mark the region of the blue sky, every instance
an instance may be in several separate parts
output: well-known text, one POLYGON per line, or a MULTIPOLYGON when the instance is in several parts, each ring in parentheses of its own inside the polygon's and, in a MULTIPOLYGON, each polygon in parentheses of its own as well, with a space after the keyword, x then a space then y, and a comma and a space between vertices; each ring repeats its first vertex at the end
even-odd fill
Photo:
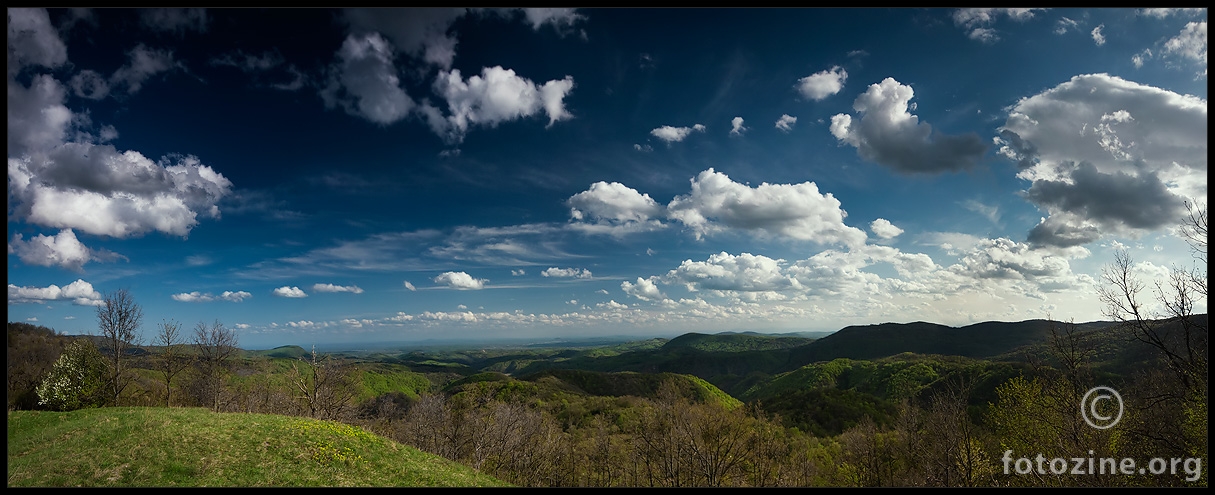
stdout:
POLYGON ((126 288, 144 309, 143 334, 149 339, 162 321, 224 323, 247 349, 445 339, 578 338, 605 335, 670 336, 692 331, 830 331, 854 324, 925 321, 950 325, 1040 318, 1102 320, 1101 270, 1126 248, 1149 287, 1172 267, 1193 267, 1190 249, 1176 232, 1190 200, 1205 203, 1207 194, 1206 9, 502 9, 330 10, 8 9, 8 321, 29 321, 69 333, 96 332, 95 308, 104 293, 126 288))

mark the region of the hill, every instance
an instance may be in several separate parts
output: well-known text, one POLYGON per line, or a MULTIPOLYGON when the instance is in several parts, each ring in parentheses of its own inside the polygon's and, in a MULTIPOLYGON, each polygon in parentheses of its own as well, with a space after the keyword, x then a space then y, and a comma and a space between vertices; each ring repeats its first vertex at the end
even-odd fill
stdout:
POLYGON ((510 485, 466 466, 372 434, 360 428, 341 423, 278 415, 221 413, 195 408, 123 408, 81 409, 73 412, 10 411, 8 417, 8 487, 88 486, 93 487, 342 487, 482 487, 510 485))
MULTIPOLYGON (((1045 342, 1051 337, 1051 327, 1059 328, 1063 322, 1039 319, 1014 322, 984 322, 961 327, 953 327, 926 322, 892 323, 846 327, 834 333, 791 351, 789 370, 808 364, 840 358, 859 359, 875 359, 903 353, 946 355, 980 358, 992 357, 1010 353, 1021 347, 1045 342)), ((1075 324, 1081 330, 1093 330, 1115 326, 1115 322, 1098 322, 1075 324)))

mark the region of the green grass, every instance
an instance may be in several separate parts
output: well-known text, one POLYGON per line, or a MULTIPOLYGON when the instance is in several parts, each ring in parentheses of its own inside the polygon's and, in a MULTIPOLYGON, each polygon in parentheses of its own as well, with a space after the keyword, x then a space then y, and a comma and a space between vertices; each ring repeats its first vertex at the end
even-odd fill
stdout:
POLYGON ((503 482, 468 467, 370 433, 347 424, 280 415, 220 413, 198 408, 122 408, 83 409, 70 412, 10 411, 8 417, 8 487, 348 487, 463 487, 510 486, 503 482))

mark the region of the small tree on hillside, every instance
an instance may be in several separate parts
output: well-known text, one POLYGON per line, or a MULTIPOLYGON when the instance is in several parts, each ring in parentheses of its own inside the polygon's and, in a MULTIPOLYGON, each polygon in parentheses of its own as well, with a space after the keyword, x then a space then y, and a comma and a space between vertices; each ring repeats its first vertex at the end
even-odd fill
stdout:
POLYGON ((99 331, 110 353, 108 381, 109 388, 112 393, 111 404, 118 405, 121 392, 131 382, 124 368, 127 350, 142 344, 142 336, 139 330, 142 323, 143 312, 141 306, 135 302, 132 296, 125 288, 106 294, 96 311, 99 322, 99 331))
POLYGON ((356 392, 352 377, 353 369, 347 364, 333 358, 329 355, 319 356, 314 347, 307 360, 302 357, 296 362, 292 363, 292 380, 298 394, 297 398, 307 407, 311 417, 322 419, 336 419, 350 407, 356 392))
POLYGON ((36 390, 39 400, 39 405, 58 411, 69 411, 83 408, 100 406, 104 402, 106 393, 107 364, 95 345, 87 339, 76 339, 67 346, 36 390))
POLYGON ((216 320, 210 327, 205 322, 199 322, 195 328, 193 343, 196 345, 198 372, 198 379, 196 393, 199 400, 214 410, 218 411, 224 373, 237 352, 237 337, 234 331, 225 327, 220 321, 216 320))
POLYGON ((159 325, 160 330, 156 338, 156 343, 164 348, 157 363, 158 369, 164 378, 165 388, 165 407, 170 406, 172 380, 189 365, 188 356, 181 345, 180 323, 173 321, 162 321, 159 325))

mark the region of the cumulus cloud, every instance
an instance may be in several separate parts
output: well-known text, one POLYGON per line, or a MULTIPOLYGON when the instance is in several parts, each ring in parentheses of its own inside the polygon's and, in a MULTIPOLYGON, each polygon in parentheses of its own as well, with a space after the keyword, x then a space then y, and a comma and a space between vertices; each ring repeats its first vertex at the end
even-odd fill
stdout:
POLYGON ((744 119, 741 117, 734 117, 731 121, 731 126, 730 135, 739 135, 749 128, 743 127, 744 119))
POLYGON ((1006 238, 982 239, 974 250, 968 253, 955 264, 949 267, 949 271, 968 277, 983 279, 1008 279, 1033 281, 1046 290, 1082 287, 1092 284, 1092 278, 1086 275, 1077 275, 1072 272, 1068 258, 1048 249, 1036 249, 1025 243, 1019 243, 1006 238))
MULTIPOLYGON (((251 293, 244 291, 225 291, 218 295, 193 291, 193 292, 173 294, 171 298, 176 301, 183 302, 207 302, 216 301, 239 302, 252 297, 251 293)), ((295 296, 286 296, 290 298, 295 296)))
POLYGON ((835 66, 830 69, 824 70, 798 80, 797 88, 802 95, 813 100, 819 101, 838 93, 842 90, 844 83, 847 78, 847 72, 839 66, 835 66))
POLYGON ((975 165, 987 149, 986 144, 975 134, 954 136, 935 133, 929 124, 920 122, 917 117, 909 112, 909 103, 915 93, 910 86, 904 85, 892 78, 886 78, 880 83, 874 84, 854 101, 853 108, 862 116, 855 120, 849 114, 838 114, 832 117, 830 131, 839 141, 856 147, 861 157, 903 173, 933 173, 966 170, 975 165))
POLYGON ((697 238, 727 229, 739 229, 814 241, 825 244, 859 245, 864 243, 866 237, 863 231, 844 224, 845 211, 840 208, 840 203, 831 193, 821 194, 813 181, 796 184, 772 184, 766 183, 753 187, 733 181, 726 175, 709 168, 691 180, 692 193, 675 197, 667 207, 669 217, 677 220, 693 230, 697 238))
POLYGON ((588 190, 575 194, 567 200, 574 226, 590 232, 621 233, 655 229, 663 226, 657 218, 664 213, 664 208, 649 196, 617 182, 600 182, 593 183, 588 190))
POLYGON ((33 77, 28 87, 10 79, 8 83, 8 106, 7 110, 8 126, 7 142, 8 146, 8 157, 20 157, 34 152, 50 150, 65 141, 73 119, 73 114, 64 104, 66 93, 62 85, 49 75, 41 74, 33 77))
POLYGON ((104 304, 101 294, 95 290, 91 284, 79 279, 62 288, 53 284, 47 287, 24 287, 8 284, 8 304, 21 303, 42 303, 59 300, 71 300, 73 304, 87 306, 99 306, 104 304))
POLYGON ((574 88, 574 80, 570 75, 560 80, 551 80, 539 85, 528 79, 519 76, 512 70, 497 66, 483 68, 480 75, 474 75, 465 80, 458 69, 440 71, 433 86, 436 93, 443 97, 447 105, 448 115, 444 116, 438 108, 425 105, 422 111, 431 127, 436 133, 455 143, 461 142, 471 126, 478 125, 493 127, 500 123, 533 116, 543 112, 549 118, 548 127, 559 121, 574 118, 564 107, 564 99, 574 88))
POLYGON ((780 130, 786 132, 790 132, 793 126, 797 121, 797 117, 791 116, 787 114, 783 114, 775 123, 775 127, 780 130))
POLYGON ((664 227, 661 217, 677 221, 691 229, 697 239, 728 230, 750 231, 773 236, 784 236, 827 244, 859 245, 865 243, 865 232, 842 223, 847 213, 840 208, 840 202, 830 193, 821 193, 814 182, 795 184, 761 184, 755 187, 733 181, 726 175, 709 168, 691 179, 691 193, 673 198, 665 207, 648 196, 619 183, 600 182, 570 198, 572 227, 586 232, 619 234, 664 227))
POLYGON ((572 268, 563 268, 551 267, 541 272, 541 275, 545 277, 564 278, 576 278, 583 279, 592 278, 592 272, 586 269, 572 268))
MULTIPOLYGON (((49 68, 59 67, 67 62, 67 50, 55 29, 51 24, 46 8, 8 8, 8 75, 10 79, 25 66, 37 65, 49 68)), ((10 81, 10 94, 12 84, 10 81)))
POLYGON ((309 296, 304 291, 294 286, 283 286, 273 290, 272 294, 279 297, 294 298, 303 298, 309 296))
POLYGON ((635 283, 627 281, 621 282, 621 288, 625 293, 629 295, 645 301, 661 301, 668 298, 660 291, 655 283, 655 277, 646 278, 638 277, 635 283))
POLYGON ((40 234, 26 241, 21 233, 15 234, 8 247, 9 254, 16 254, 26 264, 42 266, 58 266, 76 271, 80 271, 85 263, 92 261, 109 261, 121 256, 105 251, 95 251, 82 244, 71 229, 65 229, 53 236, 47 236, 40 234))
POLYGON ((17 202, 16 214, 27 221, 48 227, 79 230, 92 234, 122 238, 154 231, 185 237, 198 222, 199 215, 217 219, 220 214, 217 202, 231 192, 232 182, 192 156, 167 156, 157 164, 135 151, 120 152, 110 145, 95 145, 84 143, 66 143, 46 152, 36 152, 16 159, 10 156, 8 166, 10 200, 17 202))
POLYGON ((879 218, 870 223, 870 230, 879 237, 885 239, 889 239, 897 236, 903 233, 905 231, 883 218, 879 218))
POLYGON ((410 282, 408 281, 403 281, 403 286, 408 290, 412 291, 416 291, 417 290, 415 286, 410 282))
MULTIPOLYGON (((1027 166, 1017 176, 1032 183, 1024 196, 1049 215, 1029 233, 1034 245, 1075 246, 1096 240, 1108 232, 1135 236, 1176 225, 1184 211, 1183 200, 1206 197, 1207 149, 1207 123, 1206 100, 1102 74, 1081 75, 1038 94, 1023 98, 1008 109, 1008 117, 999 131, 1001 136, 1014 137, 1022 143, 1000 153, 1027 166)), ((1008 139, 997 138, 1001 142, 1012 144, 1008 139)))
POLYGON ((417 105, 401 87, 395 64, 393 48, 379 33, 349 34, 337 53, 335 64, 331 70, 329 86, 322 91, 321 95, 328 107, 340 105, 348 113, 381 125, 392 124, 407 117, 417 105))
POLYGON ((312 288, 314 292, 347 292, 356 294, 360 294, 364 292, 360 287, 354 285, 346 286, 342 286, 326 283, 316 283, 312 288))
POLYGON ((454 289, 467 290, 476 290, 483 289, 487 280, 474 278, 465 272, 453 272, 449 271, 441 274, 432 280, 436 283, 446 285, 454 289))
POLYGON ((653 129, 650 134, 668 143, 679 142, 683 140, 694 131, 704 132, 706 127, 700 124, 696 124, 691 127, 675 127, 666 125, 653 129))
POLYGON ((691 291, 710 290, 739 291, 777 291, 801 288, 801 282, 783 272, 782 265, 786 261, 748 253, 733 255, 726 252, 721 252, 710 256, 706 261, 684 260, 678 268, 670 271, 663 279, 669 282, 683 284, 691 291))

